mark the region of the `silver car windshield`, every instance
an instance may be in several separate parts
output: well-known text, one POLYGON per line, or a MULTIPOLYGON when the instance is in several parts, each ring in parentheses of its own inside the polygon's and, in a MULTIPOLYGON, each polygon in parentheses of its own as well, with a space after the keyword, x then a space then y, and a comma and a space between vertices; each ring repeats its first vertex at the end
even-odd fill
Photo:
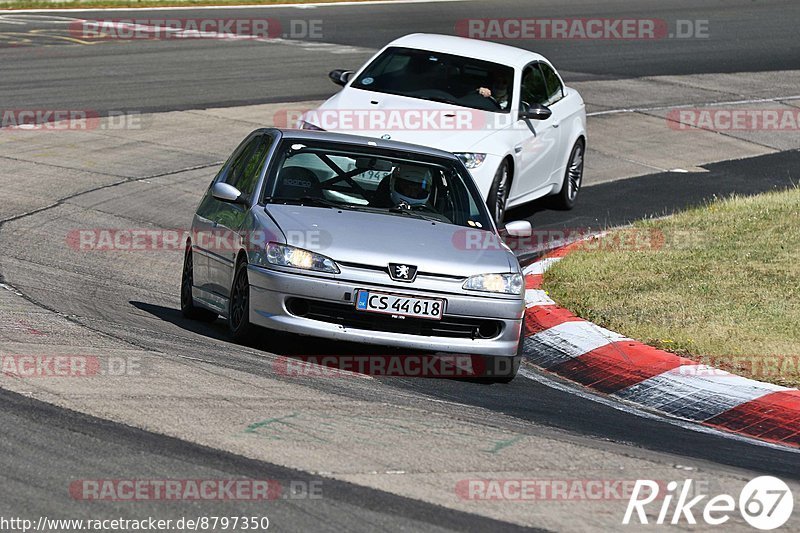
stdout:
POLYGON ((263 199, 264 203, 287 203, 368 211, 387 215, 411 217, 468 227, 492 229, 485 205, 480 200, 480 194, 466 171, 456 161, 413 153, 317 141, 284 139, 278 148, 272 163, 263 199))
POLYGON ((511 67, 481 60, 443 53, 397 47, 391 47, 386 50, 370 64, 352 84, 353 88, 417 98, 499 113, 509 113, 512 93, 514 71, 511 67))

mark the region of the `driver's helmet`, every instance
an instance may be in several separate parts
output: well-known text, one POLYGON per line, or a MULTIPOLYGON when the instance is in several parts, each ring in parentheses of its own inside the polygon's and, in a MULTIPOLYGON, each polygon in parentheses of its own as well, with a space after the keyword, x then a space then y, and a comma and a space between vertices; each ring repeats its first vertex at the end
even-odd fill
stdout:
POLYGON ((393 172, 390 179, 390 195, 393 202, 397 205, 405 203, 411 206, 422 205, 426 203, 430 197, 432 188, 432 178, 429 170, 423 167, 413 166, 397 166, 393 172))

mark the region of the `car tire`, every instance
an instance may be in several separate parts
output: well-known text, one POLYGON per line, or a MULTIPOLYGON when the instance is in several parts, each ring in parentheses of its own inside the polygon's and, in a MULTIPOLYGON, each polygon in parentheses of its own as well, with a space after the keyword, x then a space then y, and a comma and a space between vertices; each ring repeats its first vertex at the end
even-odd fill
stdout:
POLYGON ((508 161, 504 159, 497 170, 487 198, 487 207, 497 226, 501 226, 505 212, 511 180, 510 169, 508 161))
POLYGON ((560 210, 570 210, 574 208, 579 193, 582 185, 585 154, 585 142, 579 138, 573 146, 565 171, 564 179, 562 185, 561 191, 553 197, 553 207, 560 210))
POLYGON ((218 318, 218 314, 206 309, 195 306, 193 299, 191 290, 193 285, 193 255, 191 250, 191 246, 187 246, 184 258, 184 263, 182 272, 181 289, 181 312, 185 318, 207 322, 213 322, 218 318))
POLYGON ((243 343, 250 339, 254 327, 249 320, 250 290, 246 259, 240 259, 237 263, 234 275, 229 299, 228 322, 229 330, 232 340, 238 343, 243 343))

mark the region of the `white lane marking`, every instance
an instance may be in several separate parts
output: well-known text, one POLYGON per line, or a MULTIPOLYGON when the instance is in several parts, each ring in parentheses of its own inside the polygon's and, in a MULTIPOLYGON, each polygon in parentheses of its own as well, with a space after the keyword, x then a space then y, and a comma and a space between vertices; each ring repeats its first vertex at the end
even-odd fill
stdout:
POLYGON ((783 100, 793 100, 800 99, 800 95, 791 95, 793 96, 774 97, 768 98, 741 100, 714 102, 681 104, 647 107, 614 109, 587 113, 587 117, 614 114, 653 111, 673 109, 701 107, 709 107, 729 105, 737 105, 773 102, 783 100))
MULTIPOLYGON (((178 38, 192 38, 196 37, 220 39, 223 40, 247 40, 272 41, 276 39, 267 39, 262 36, 242 34, 223 33, 175 28, 127 22, 104 21, 103 28, 114 28, 118 30, 126 30, 144 33, 168 34, 173 35, 178 38)), ((76 19, 82 22, 87 22, 80 19, 76 19)))
POLYGON ((321 2, 298 4, 287 3, 281 4, 257 5, 234 5, 200 6, 155 7, 139 8, 122 7, 118 8, 87 8, 65 9, 19 9, 2 11, 6 13, 39 13, 68 12, 143 11, 190 10, 250 9, 271 9, 280 8, 311 9, 321 7, 340 7, 366 5, 394 5, 428 3, 441 3, 472 2, 476 0, 367 0, 365 1, 321 2))
POLYGON ((28 22, 12 20, 5 16, 0 16, 0 24, 21 25, 26 25, 27 23, 28 22))
POLYGON ((707 365, 683 365, 613 393, 613 395, 676 416, 693 420, 704 421, 738 406, 771 393, 791 389, 772 384, 757 381, 716 369, 707 365))
POLYGON ((646 419, 658 421, 678 427, 700 433, 709 434, 751 444, 779 450, 790 453, 800 454, 800 449, 792 448, 777 444, 759 440, 754 438, 713 428, 695 423, 672 418, 666 416, 648 412, 615 398, 604 396, 573 386, 568 386, 523 367, 519 371, 519 375, 553 389, 591 401, 595 402, 622 412, 646 419))
POLYGON ((334 54, 375 53, 377 49, 323 42, 298 40, 279 38, 256 38, 255 41, 270 43, 295 46, 312 51, 323 51, 334 54))
POLYGON ((12 13, 10 14, 0 14, 0 23, 23 25, 34 23, 63 24, 69 24, 77 20, 81 20, 72 17, 41 15, 36 15, 14 14, 11 12, 2 11, 1 13, 12 13))
POLYGON ((564 360, 579 357, 591 351, 614 342, 631 340, 624 336, 587 321, 567 321, 525 338, 526 348, 529 346, 541 349, 545 348, 560 354, 559 359, 564 360))
MULTIPOLYGON (((193 38, 201 38, 218 39, 222 41, 239 41, 244 40, 274 44, 295 46, 306 50, 327 52, 336 54, 375 53, 375 49, 323 42, 264 37, 260 35, 236 34, 213 32, 205 32, 201 31, 150 25, 133 22, 104 21, 103 28, 114 28, 118 30, 122 30, 156 34, 167 33, 180 39, 193 38)), ((87 20, 75 18, 71 21, 84 22, 92 22, 87 20)))
POLYGON ((546 258, 536 262, 530 265, 523 270, 524 275, 541 275, 554 264, 561 260, 563 257, 554 257, 550 258, 546 258))

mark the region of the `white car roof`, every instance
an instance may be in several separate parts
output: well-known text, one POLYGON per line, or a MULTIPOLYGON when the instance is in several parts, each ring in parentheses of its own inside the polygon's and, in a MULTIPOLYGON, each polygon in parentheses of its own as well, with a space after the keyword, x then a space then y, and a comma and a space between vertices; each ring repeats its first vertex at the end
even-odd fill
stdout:
POLYGON ((412 48, 433 51, 474 58, 520 68, 533 61, 540 60, 548 61, 542 56, 536 53, 518 48, 497 43, 447 35, 418 33, 404 36, 391 42, 387 47, 391 46, 412 48))

